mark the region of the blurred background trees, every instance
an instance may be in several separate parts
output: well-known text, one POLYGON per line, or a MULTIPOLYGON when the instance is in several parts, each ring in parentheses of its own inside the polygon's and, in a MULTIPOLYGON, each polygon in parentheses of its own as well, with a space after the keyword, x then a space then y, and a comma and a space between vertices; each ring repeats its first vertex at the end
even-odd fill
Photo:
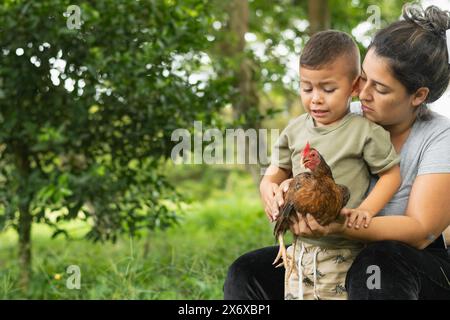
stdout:
POLYGON ((19 252, 23 285, 27 284, 29 277, 31 249, 30 231, 33 221, 50 224, 55 230, 54 236, 66 232, 58 227, 58 221, 66 219, 89 219, 93 226, 87 236, 95 240, 115 240, 118 233, 127 232, 133 234, 141 228, 167 227, 175 218, 175 212, 163 204, 164 199, 176 199, 177 195, 158 169, 159 161, 169 158, 172 144, 170 134, 176 128, 189 127, 195 118, 210 122, 216 110, 222 106, 227 91, 219 81, 210 81, 204 88, 169 70, 179 55, 192 55, 191 59, 183 61, 182 70, 193 72, 199 69, 199 57, 193 55, 208 47, 203 35, 210 24, 207 14, 209 7, 205 1, 185 1, 181 4, 162 1, 96 1, 80 3, 82 24, 80 29, 68 30, 64 14, 71 1, 50 0, 46 1, 5 1, 0 8, 0 45, 2 49, 0 73, 2 81, 0 141, 2 145, 1 155, 0 214, 2 225, 16 228, 19 235, 19 252))
MULTIPOLYGON (((311 34, 327 27, 353 33, 363 53, 376 26, 371 21, 367 8, 374 2, 366 0, 341 1, 337 0, 230 0, 162 0, 78 1, 81 24, 79 29, 68 28, 70 0, 47 0, 41 1, 5 0, 0 5, 0 229, 14 228, 18 234, 18 253, 21 272, 19 278, 23 289, 28 287, 31 274, 31 233, 33 223, 45 224, 53 228, 53 237, 69 234, 61 223, 68 220, 83 220, 90 226, 86 237, 94 241, 115 240, 120 234, 139 235, 141 231, 165 228, 176 222, 186 190, 181 190, 176 181, 167 178, 170 173, 165 169, 175 142, 171 140, 171 134, 177 127, 193 131, 193 120, 202 121, 203 127, 230 128, 282 128, 288 120, 302 112, 297 92, 298 88, 297 63, 302 46, 311 34)), ((380 26, 399 17, 403 1, 381 0, 376 4, 380 10, 380 26)), ((259 165, 246 165, 244 169, 251 175, 255 190, 261 176, 259 165)), ((193 169, 187 165, 186 172, 193 169)))

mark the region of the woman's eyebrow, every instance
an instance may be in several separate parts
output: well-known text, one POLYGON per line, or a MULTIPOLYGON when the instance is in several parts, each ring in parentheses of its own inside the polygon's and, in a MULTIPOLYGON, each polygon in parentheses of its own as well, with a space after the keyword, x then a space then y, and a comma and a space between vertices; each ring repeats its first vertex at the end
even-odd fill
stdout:
MULTIPOLYGON (((373 82, 386 88, 391 89, 389 86, 383 83, 372 79, 373 82)), ((365 72, 363 68, 361 66, 361 72, 362 70, 361 74, 363 74, 363 72, 365 76, 365 73, 365 72)))

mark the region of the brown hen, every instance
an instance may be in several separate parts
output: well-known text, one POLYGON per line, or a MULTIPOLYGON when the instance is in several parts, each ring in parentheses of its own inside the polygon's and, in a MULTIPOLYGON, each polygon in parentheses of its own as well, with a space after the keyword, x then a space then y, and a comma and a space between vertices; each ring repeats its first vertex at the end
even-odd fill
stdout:
MULTIPOLYGON (((301 160, 304 167, 310 170, 310 172, 303 172, 295 176, 289 185, 289 187, 284 197, 284 204, 281 210, 281 214, 277 218, 274 230, 274 235, 278 239, 280 246, 279 252, 273 264, 276 264, 281 257, 284 261, 275 267, 283 265, 287 270, 287 264, 286 249, 284 243, 283 236, 286 231, 290 229, 290 225, 299 220, 297 214, 301 214, 304 219, 307 213, 311 214, 317 221, 320 225, 325 226, 337 219, 341 210, 347 203, 350 197, 349 189, 345 186, 336 184, 333 177, 331 170, 324 159, 316 149, 310 147, 308 142, 303 150, 301 160)), ((292 264, 295 265, 293 258, 292 264)))

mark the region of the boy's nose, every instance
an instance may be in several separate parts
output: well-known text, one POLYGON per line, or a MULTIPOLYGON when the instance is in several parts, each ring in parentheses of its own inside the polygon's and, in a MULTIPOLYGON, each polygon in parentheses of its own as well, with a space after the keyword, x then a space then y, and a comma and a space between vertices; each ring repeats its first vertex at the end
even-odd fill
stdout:
POLYGON ((314 104, 320 104, 321 102, 321 98, 319 94, 314 94, 311 101, 313 105, 314 104))

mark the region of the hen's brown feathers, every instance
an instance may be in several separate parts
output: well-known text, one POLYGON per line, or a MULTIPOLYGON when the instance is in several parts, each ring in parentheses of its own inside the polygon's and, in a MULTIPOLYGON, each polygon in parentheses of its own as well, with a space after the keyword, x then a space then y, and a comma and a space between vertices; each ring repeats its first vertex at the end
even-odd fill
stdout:
MULTIPOLYGON (((312 215, 320 225, 325 226, 337 219, 341 210, 346 204, 350 197, 349 189, 345 186, 336 184, 333 177, 331 170, 323 158, 318 151, 309 147, 309 143, 307 143, 302 153, 302 162, 303 166, 311 170, 311 172, 304 172, 299 174, 290 182, 289 187, 284 196, 284 205, 281 209, 281 213, 277 219, 274 230, 274 234, 280 243, 280 249, 273 263, 276 264, 281 257, 284 261, 276 267, 283 265, 287 268, 287 254, 284 246, 283 235, 286 231, 290 229, 290 225, 298 221, 297 212, 303 217, 308 213, 312 215)), ((295 265, 293 257, 291 261, 294 267, 295 265)), ((289 273, 295 268, 291 267, 289 273)))
POLYGON ((284 234, 289 228, 289 225, 294 221, 298 221, 297 212, 304 216, 309 213, 316 219, 318 223, 324 226, 336 220, 340 211, 345 205, 349 199, 350 195, 348 188, 335 183, 328 166, 322 158, 322 164, 328 168, 323 168, 314 172, 305 172, 298 175, 290 182, 288 190, 285 194, 284 201, 284 205, 275 226, 274 235, 284 234))

